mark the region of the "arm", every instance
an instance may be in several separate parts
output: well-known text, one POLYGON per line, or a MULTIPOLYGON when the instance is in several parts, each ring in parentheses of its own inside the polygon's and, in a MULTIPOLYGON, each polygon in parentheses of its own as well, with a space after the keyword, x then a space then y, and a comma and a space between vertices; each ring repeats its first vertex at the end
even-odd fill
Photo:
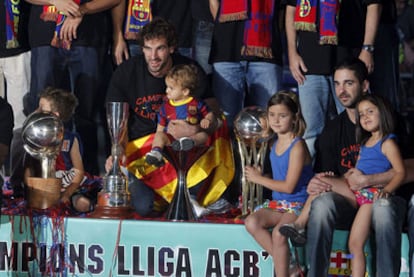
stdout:
POLYGON ((62 12, 65 14, 75 17, 81 16, 81 14, 79 10, 79 5, 77 4, 72 0, 25 0, 29 3, 33 5, 52 5, 56 7, 58 11, 62 12))
POLYGON ((200 131, 200 129, 199 125, 196 125, 190 124, 186 121, 177 119, 178 120, 171 120, 168 124, 168 133, 172 135, 174 138, 189 137, 195 134, 200 131))
POLYGON ((129 59, 128 47, 123 35, 123 25, 125 17, 126 0, 121 0, 120 3, 111 9, 111 13, 113 30, 113 34, 112 35, 113 39, 112 56, 117 66, 125 60, 129 59))
POLYGON ((71 184, 67 187, 65 191, 62 195, 61 197, 61 201, 65 203, 69 202, 70 198, 74 192, 78 189, 84 177, 84 171, 83 162, 81 157, 79 143, 78 139, 75 138, 70 153, 71 158, 75 174, 73 177, 71 184))
POLYGON ((215 116, 213 112, 209 112, 200 122, 200 127, 203 129, 215 129, 217 125, 217 121, 215 116))
POLYGON ((306 72, 307 70, 306 66, 303 61, 301 57, 298 53, 296 43, 297 43, 296 30, 294 26, 294 21, 295 7, 288 5, 286 8, 286 16, 285 20, 287 41, 288 54, 289 60, 289 67, 293 77, 301 86, 305 80, 305 75, 301 72, 306 72))
POLYGON ((213 18, 213 20, 216 20, 217 15, 219 8, 219 1, 217 0, 209 0, 209 6, 211 14, 213 18))
POLYGON ((394 174, 392 178, 384 188, 384 193, 392 193, 400 186, 403 181, 405 177, 405 169, 404 165, 398 146, 395 141, 396 140, 391 139, 387 139, 382 146, 382 150, 384 154, 390 162, 394 171, 394 174))
POLYGON ((250 166, 247 166, 245 172, 246 179, 254 183, 262 185, 271 190, 286 193, 292 193, 297 185, 307 158, 305 157, 308 155, 304 140, 294 144, 289 157, 289 162, 287 175, 285 180, 275 180, 262 175, 259 170, 250 166))
MULTIPOLYGON (((382 6, 381 4, 375 3, 376 4, 371 4, 367 6, 367 12, 366 16, 365 29, 363 45, 374 45, 377 31, 381 14, 382 6)), ((373 54, 365 50, 361 50, 359 57, 366 65, 369 73, 372 73, 374 69, 374 65, 373 54)))
MULTIPOLYGON (((60 38, 66 40, 70 41, 77 38, 77 30, 83 19, 86 14, 93 14, 101 12, 111 8, 114 6, 119 4, 120 0, 92 0, 92 1, 81 4, 78 11, 80 15, 73 16, 69 16, 64 20, 60 34, 60 38)), ((57 0, 60 1, 62 0, 57 0)))
MULTIPOLYGON (((360 171, 354 168, 348 171, 351 173, 347 176, 347 180, 352 190, 358 190, 368 186, 374 186, 380 184, 386 184, 390 182, 394 175, 394 169, 391 169, 386 172, 377 174, 365 175, 360 171)), ((406 159, 403 160, 405 171, 406 172, 405 177, 402 182, 403 184, 407 183, 414 182, 414 159, 406 159)))

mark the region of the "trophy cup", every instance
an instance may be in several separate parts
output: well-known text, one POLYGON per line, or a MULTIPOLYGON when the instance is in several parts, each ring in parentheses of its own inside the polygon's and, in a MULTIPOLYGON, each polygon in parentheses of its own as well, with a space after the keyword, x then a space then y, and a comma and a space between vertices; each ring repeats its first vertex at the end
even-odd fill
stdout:
POLYGON ((111 170, 103 177, 103 189, 98 195, 97 205, 94 212, 92 213, 92 217, 109 218, 125 218, 130 217, 130 213, 131 211, 129 194, 126 189, 127 185, 127 178, 123 173, 120 166, 120 160, 123 154, 123 148, 121 144, 124 140, 127 133, 127 126, 129 106, 128 103, 120 102, 108 102, 106 111, 108 126, 112 144, 111 153, 113 160, 113 164, 111 170))
POLYGON ((172 200, 166 213, 166 219, 174 221, 195 221, 198 219, 192 205, 188 191, 186 178, 188 171, 191 167, 209 148, 208 146, 197 146, 188 151, 182 151, 184 150, 175 151, 170 145, 164 146, 164 155, 167 159, 175 168, 177 175, 177 186, 172 200))
POLYGON ((252 212, 256 206, 262 204, 263 200, 263 187, 259 185, 246 180, 245 175, 245 166, 249 165, 254 167, 263 169, 264 160, 265 154, 266 156, 267 143, 269 137, 267 120, 265 111, 258 107, 252 106, 243 109, 236 117, 234 124, 236 137, 242 168, 242 215, 246 215, 248 212, 252 212))
POLYGON ((32 176, 27 178, 28 196, 28 206, 32 208, 43 209, 49 208, 58 203, 60 198, 61 184, 61 180, 55 177, 55 166, 56 158, 60 151, 64 133, 64 129, 62 121, 52 113, 46 112, 35 112, 28 116, 22 127, 22 132, 23 146, 26 152, 35 159, 40 161, 40 173, 36 174, 41 176, 32 176))

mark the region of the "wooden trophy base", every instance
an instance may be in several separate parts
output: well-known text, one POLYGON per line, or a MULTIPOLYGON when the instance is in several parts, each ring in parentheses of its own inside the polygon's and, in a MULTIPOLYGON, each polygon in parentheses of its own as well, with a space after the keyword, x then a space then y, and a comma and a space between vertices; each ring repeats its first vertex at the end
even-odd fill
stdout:
POLYGON ((127 219, 133 217, 133 209, 128 205, 129 201, 125 201, 124 205, 115 205, 109 201, 108 193, 100 192, 98 195, 98 199, 97 204, 94 211, 88 216, 93 218, 116 219, 127 219))
POLYGON ((114 219, 128 219, 133 217, 132 213, 133 211, 131 207, 118 207, 100 206, 96 205, 95 210, 88 216, 92 218, 114 219))
POLYGON ((55 205, 59 203, 61 192, 61 179, 53 178, 47 178, 29 177, 27 183, 28 195, 27 204, 29 208, 41 209, 45 209, 50 208, 55 205))

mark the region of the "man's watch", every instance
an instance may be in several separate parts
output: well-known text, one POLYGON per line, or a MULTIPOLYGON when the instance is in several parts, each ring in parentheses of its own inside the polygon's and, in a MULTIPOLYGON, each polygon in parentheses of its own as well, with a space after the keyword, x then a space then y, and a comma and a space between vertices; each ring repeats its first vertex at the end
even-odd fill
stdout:
POLYGON ((363 45, 362 48, 362 50, 364 50, 370 53, 373 53, 375 48, 374 47, 373 45, 363 45))

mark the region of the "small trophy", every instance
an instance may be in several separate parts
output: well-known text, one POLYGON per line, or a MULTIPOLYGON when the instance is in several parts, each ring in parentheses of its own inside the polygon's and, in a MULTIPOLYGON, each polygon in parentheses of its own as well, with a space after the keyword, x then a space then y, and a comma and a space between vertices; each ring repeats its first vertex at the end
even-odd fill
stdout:
POLYGON ((49 208, 57 204, 60 198, 61 186, 61 180, 55 177, 55 166, 56 158, 60 151, 64 135, 64 129, 62 121, 58 117, 52 113, 46 112, 33 112, 26 120, 23 125, 22 130, 23 147, 28 154, 34 158, 40 161, 40 176, 32 176, 27 179, 28 193, 28 206, 32 208, 43 209, 49 208))
POLYGON ((245 166, 249 165, 254 167, 263 169, 265 154, 266 156, 267 142, 269 137, 267 119, 265 111, 258 107, 254 106, 245 108, 237 115, 234 123, 238 149, 241 161, 242 171, 242 216, 254 211, 255 206, 262 204, 263 200, 263 186, 247 181, 245 177, 245 166))
POLYGON ((109 172, 103 177, 103 189, 98 195, 98 199, 96 208, 91 217, 112 218, 126 218, 130 216, 131 209, 130 206, 130 196, 126 189, 127 185, 127 178, 122 171, 120 165, 120 160, 123 154, 123 148, 121 144, 127 134, 127 127, 129 106, 128 103, 122 102, 108 102, 106 111, 108 126, 112 144, 111 153, 113 160, 113 165, 109 172))

